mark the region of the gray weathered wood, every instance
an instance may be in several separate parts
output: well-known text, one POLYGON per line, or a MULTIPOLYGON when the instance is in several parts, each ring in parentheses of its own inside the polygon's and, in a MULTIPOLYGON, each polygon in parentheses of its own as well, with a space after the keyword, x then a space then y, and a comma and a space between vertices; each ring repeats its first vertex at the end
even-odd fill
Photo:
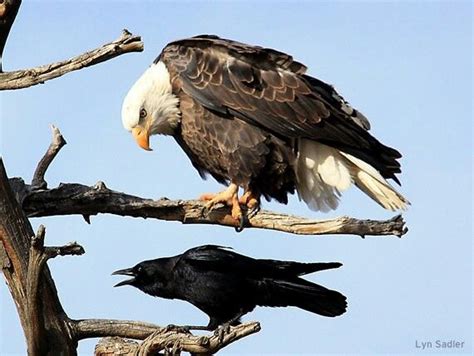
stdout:
POLYGON ((139 36, 135 36, 126 30, 124 30, 122 35, 116 40, 106 44, 98 48, 64 61, 41 66, 34 68, 9 72, 0 73, 0 90, 11 90, 24 88, 43 83, 46 81, 59 77, 69 72, 77 70, 103 62, 126 53, 143 51, 143 43, 139 36))
POLYGON ((36 189, 45 188, 48 186, 44 178, 46 171, 53 160, 62 147, 67 144, 67 143, 58 129, 53 125, 51 126, 53 137, 52 141, 48 149, 38 164, 33 177, 31 185, 36 189))
MULTIPOLYGON (((99 182, 91 187, 80 184, 61 184, 56 188, 30 191, 24 195, 23 208, 28 217, 36 217, 77 214, 85 216, 87 221, 91 215, 96 215, 102 213, 133 217, 150 218, 173 221, 179 221, 185 224, 213 224, 236 227, 237 223, 230 215, 229 207, 222 207, 206 212, 205 203, 197 200, 171 200, 164 198, 157 200, 146 199, 108 189, 103 182, 99 182)), ((303 235, 349 234, 361 236, 375 235, 380 236, 394 235, 400 237, 407 232, 403 218, 399 215, 387 220, 363 220, 347 217, 324 220, 309 219, 285 214, 262 210, 248 221, 244 227, 275 230, 294 234, 303 235)), ((28 186, 22 183, 21 179, 15 178, 14 185, 18 191, 28 191, 28 186)))
MULTIPOLYGON (((87 338, 106 336, 117 336, 142 340, 154 335, 145 345, 138 348, 142 355, 149 355, 148 350, 166 346, 170 340, 174 343, 186 345, 190 348, 203 349, 202 339, 191 334, 169 330, 152 324, 135 321, 109 320, 101 319, 70 320, 63 310, 53 281, 46 263, 48 259, 61 255, 80 255, 85 251, 76 243, 55 247, 44 247, 45 230, 41 225, 36 236, 29 222, 18 203, 9 183, 1 157, 0 159, 0 252, 2 270, 16 305, 27 342, 28 354, 33 356, 52 355, 75 355, 78 341, 87 338)), ((260 330, 252 323, 241 325, 224 336, 224 340, 215 340, 214 336, 209 337, 209 347, 216 351, 241 338, 260 330)))
POLYGON ((11 189, 2 160, 0 157, 0 243, 6 257, 11 265, 2 269, 3 273, 15 302, 27 342, 29 355, 56 355, 65 354, 72 355, 76 354, 77 343, 71 336, 67 317, 58 299, 56 288, 46 264, 40 266, 30 259, 31 238, 35 235, 29 222, 18 203, 11 189), (36 288, 37 294, 31 295, 32 288, 36 288), (32 317, 33 313, 41 313, 32 317), (39 321, 43 325, 38 325, 39 321))
POLYGON ((140 344, 135 343, 116 337, 108 337, 101 340, 95 349, 95 356, 116 355, 133 355, 138 356, 163 354, 168 355, 178 355, 182 352, 188 352, 192 355, 211 355, 216 353, 229 344, 242 338, 260 331, 260 324, 257 322, 251 322, 231 327, 229 331, 221 336, 216 333, 210 335, 196 336, 189 333, 184 333, 175 329, 165 328, 157 330, 151 334, 140 344))

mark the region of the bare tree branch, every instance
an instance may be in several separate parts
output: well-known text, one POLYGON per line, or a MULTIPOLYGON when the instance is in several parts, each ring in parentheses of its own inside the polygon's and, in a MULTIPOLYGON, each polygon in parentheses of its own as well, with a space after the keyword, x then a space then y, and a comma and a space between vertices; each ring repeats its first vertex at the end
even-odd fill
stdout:
POLYGON ((51 125, 52 132, 53 136, 52 141, 47 151, 38 164, 33 177, 31 185, 33 189, 42 189, 47 188, 47 184, 44 178, 47 169, 57 154, 60 150, 68 142, 66 142, 58 128, 53 125, 51 125))
MULTIPOLYGON (((28 355, 75 355, 78 341, 85 338, 108 336, 120 336, 129 338, 144 339, 159 331, 162 339, 156 338, 150 340, 147 347, 156 349, 159 340, 171 341, 176 344, 193 346, 195 336, 176 332, 168 332, 169 328, 161 328, 156 325, 142 322, 98 319, 74 320, 69 319, 60 304, 55 286, 46 263, 48 259, 61 255, 79 255, 85 252, 77 243, 56 247, 44 247, 45 230, 43 226, 39 226, 38 233, 34 235, 32 228, 17 202, 10 185, 0 157, 0 248, 2 259, 2 270, 18 310, 27 341, 28 355)), ((238 329, 224 336, 223 342, 216 343, 215 337, 210 337, 205 347, 217 350, 233 341, 259 330, 251 331, 242 326, 243 330, 238 329)))
MULTIPOLYGON (((53 141, 36 169, 31 186, 25 185, 21 179, 8 179, 1 157, 0 160, 0 265, 18 310, 19 317, 26 337, 29 355, 76 355, 77 341, 83 338, 114 335, 144 339, 150 337, 145 345, 147 349, 158 349, 159 337, 168 337, 176 345, 189 345, 192 335, 174 331, 174 335, 166 336, 171 331, 167 328, 160 328, 155 325, 140 322, 96 319, 82 320, 70 320, 64 311, 58 298, 57 292, 47 264, 48 259, 61 255, 81 255, 85 250, 75 242, 64 246, 52 247, 44 247, 45 228, 41 224, 36 235, 33 234, 32 228, 21 207, 25 199, 36 190, 44 191, 47 186, 44 176, 50 164, 65 142, 58 129, 53 126, 53 141)), ((65 61, 26 70, 3 73, 1 56, 11 27, 21 4, 21 0, 0 0, 0 90, 20 89, 45 82, 63 75, 116 57, 124 53, 142 51, 143 47, 140 37, 134 36, 125 30, 120 38, 101 47, 65 61)), ((229 343, 259 330, 259 326, 248 330, 245 324, 216 342, 214 337, 196 339, 217 351, 229 343)), ((97 190, 108 190, 103 183, 96 186, 97 190)))
POLYGON ((105 319, 85 319, 83 320, 70 320, 71 327, 78 340, 89 338, 93 338, 109 336, 114 336, 128 338, 138 339, 142 340, 146 338, 156 331, 163 328, 154 324, 136 321, 105 319))
MULTIPOLYGON (((36 169, 35 175, 32 186, 25 184, 23 180, 19 178, 12 179, 11 184, 19 202, 28 217, 37 217, 63 215, 82 215, 89 224, 90 216, 105 213, 123 216, 150 218, 172 221, 177 221, 187 224, 208 224, 238 227, 238 222, 232 218, 229 207, 221 206, 208 212, 205 202, 193 200, 170 200, 166 198, 155 200, 142 198, 108 189, 102 181, 91 187, 80 184, 61 184, 55 189, 40 189, 46 188, 47 184, 44 180, 45 171, 65 142, 58 129, 53 127, 53 140, 48 150, 36 169)), ((389 235, 401 236, 408 232, 401 214, 388 220, 362 220, 343 216, 335 219, 321 220, 310 219, 262 210, 245 222, 244 227, 266 229, 302 235, 350 234, 364 237, 368 235, 384 236, 389 235)))
POLYGON ((71 242, 66 245, 62 246, 53 246, 45 247, 44 252, 45 256, 49 259, 54 258, 58 256, 67 256, 65 255, 78 256, 84 254, 85 252, 84 248, 76 242, 71 242))
MULTIPOLYGON (((75 214, 89 216, 103 213, 134 217, 151 218, 172 221, 177 221, 187 224, 212 224, 235 227, 238 223, 231 217, 229 207, 220 207, 207 213, 204 202, 193 200, 171 200, 164 198, 157 200, 146 199, 111 190, 106 187, 104 183, 100 182, 91 187, 79 184, 62 184, 53 189, 30 191, 23 200, 23 208, 28 217, 37 217, 75 214)), ((403 218, 399 215, 389 220, 362 220, 346 217, 324 220, 307 219, 295 216, 262 210, 248 221, 244 227, 266 229, 302 235, 351 234, 360 236, 375 235, 381 236, 386 235, 402 236, 407 232, 403 218)), ((21 181, 16 178, 15 183, 16 189, 20 189, 21 181)))
POLYGON ((0 2, 0 73, 3 72, 2 67, 2 63, 3 51, 9 34, 12 26, 16 17, 18 11, 21 4, 21 0, 5 0, 0 2))
POLYGON ((161 351, 171 350, 170 354, 178 354, 182 351, 189 352, 193 354, 213 354, 229 344, 244 337, 260 331, 260 325, 257 321, 230 327, 229 332, 226 332, 222 337, 216 333, 213 333, 212 336, 197 336, 190 334, 185 334, 176 330, 165 328, 156 332, 151 335, 140 345, 136 354, 140 356, 153 355, 161 351))
POLYGON ((25 88, 31 86, 44 83, 44 82, 61 76, 69 72, 77 70, 100 63, 126 53, 143 51, 143 43, 139 36, 135 36, 126 30, 124 30, 122 36, 114 41, 106 44, 98 48, 64 61, 41 66, 34 68, 3 73, 0 73, 0 90, 8 90, 25 88))
POLYGON ((221 336, 216 333, 209 335, 197 336, 190 333, 185 333, 175 329, 167 328, 162 328, 154 332, 145 339, 141 344, 133 343, 127 340, 119 339, 115 337, 102 339, 96 347, 95 352, 95 356, 116 354, 127 355, 135 355, 140 356, 161 354, 162 350, 165 354, 178 355, 182 352, 188 352, 194 355, 210 355, 216 353, 221 349, 233 342, 242 338, 260 331, 260 324, 257 322, 249 322, 238 326, 230 327, 230 331, 221 336))

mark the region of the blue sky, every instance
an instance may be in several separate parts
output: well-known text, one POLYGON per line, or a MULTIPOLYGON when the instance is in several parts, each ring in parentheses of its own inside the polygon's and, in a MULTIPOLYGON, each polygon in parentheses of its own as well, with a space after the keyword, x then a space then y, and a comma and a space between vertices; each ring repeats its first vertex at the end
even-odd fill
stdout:
MULTIPOLYGON (((31 219, 34 229, 42 222, 47 227, 47 244, 62 244, 76 240, 86 248, 85 256, 58 258, 49 262, 64 307, 71 318, 113 318, 142 320, 162 324, 207 324, 207 316, 185 302, 155 299, 130 288, 112 289, 117 280, 110 273, 145 259, 172 255, 201 244, 212 243, 234 247, 238 252, 255 257, 307 261, 343 261, 343 268, 307 276, 311 280, 342 292, 348 297, 349 308, 344 316, 332 320, 293 308, 280 309, 258 308, 243 320, 261 320, 262 331, 227 348, 224 354, 344 354, 417 354, 416 342, 456 339, 465 342, 463 350, 429 350, 433 353, 472 352, 472 4, 466 1, 372 2, 122 2, 24 1, 4 52, 4 70, 26 68, 67 58, 117 38, 124 27, 144 38, 145 52, 127 55, 32 88, 1 94, 1 153, 9 175, 30 180, 37 162, 50 142, 49 124, 58 125, 68 142, 50 168, 46 178, 51 188, 62 182, 77 182, 90 185, 102 179, 110 188, 145 197, 194 198, 203 193, 222 189, 212 180, 202 181, 183 153, 170 137, 152 138, 153 153, 139 149, 121 125, 120 112, 123 95, 169 41, 198 34, 208 33, 286 51, 308 66, 310 74, 335 85, 341 94, 372 121, 372 134, 402 152, 402 192, 412 201, 412 208, 404 215, 410 231, 404 238, 370 236, 364 240, 350 236, 300 237, 271 231, 247 230, 238 236, 233 229, 211 226, 184 226, 178 223, 106 216, 93 217, 89 226, 78 216, 31 219)), ((348 215, 360 218, 384 219, 393 216, 354 189, 344 194, 339 210, 326 215, 311 212, 293 196, 288 206, 265 202, 264 208, 317 218, 348 215)), ((5 284, 0 283, 0 355, 25 355, 25 344, 15 308, 5 284)), ((80 354, 91 354, 97 340, 80 342, 80 354)))

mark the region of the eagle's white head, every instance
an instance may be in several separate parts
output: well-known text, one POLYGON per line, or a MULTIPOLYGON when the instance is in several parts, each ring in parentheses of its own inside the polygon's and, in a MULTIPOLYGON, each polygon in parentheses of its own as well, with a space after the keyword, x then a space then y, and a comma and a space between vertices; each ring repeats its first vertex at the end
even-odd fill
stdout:
POLYGON ((179 99, 172 93, 172 89, 169 73, 164 63, 160 61, 151 65, 143 74, 132 87, 125 97, 122 107, 122 122, 126 130, 131 131, 139 146, 146 150, 151 150, 149 146, 149 136, 156 134, 172 135, 177 127, 180 121, 179 99))

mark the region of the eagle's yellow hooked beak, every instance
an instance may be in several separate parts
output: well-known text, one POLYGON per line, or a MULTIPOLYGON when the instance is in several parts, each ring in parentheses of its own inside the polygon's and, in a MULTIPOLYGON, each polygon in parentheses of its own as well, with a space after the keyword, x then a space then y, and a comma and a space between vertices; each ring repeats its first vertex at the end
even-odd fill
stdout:
POLYGON ((145 128, 141 126, 136 127, 132 129, 132 134, 135 140, 139 146, 143 149, 147 151, 152 151, 152 150, 149 146, 149 131, 145 128))

